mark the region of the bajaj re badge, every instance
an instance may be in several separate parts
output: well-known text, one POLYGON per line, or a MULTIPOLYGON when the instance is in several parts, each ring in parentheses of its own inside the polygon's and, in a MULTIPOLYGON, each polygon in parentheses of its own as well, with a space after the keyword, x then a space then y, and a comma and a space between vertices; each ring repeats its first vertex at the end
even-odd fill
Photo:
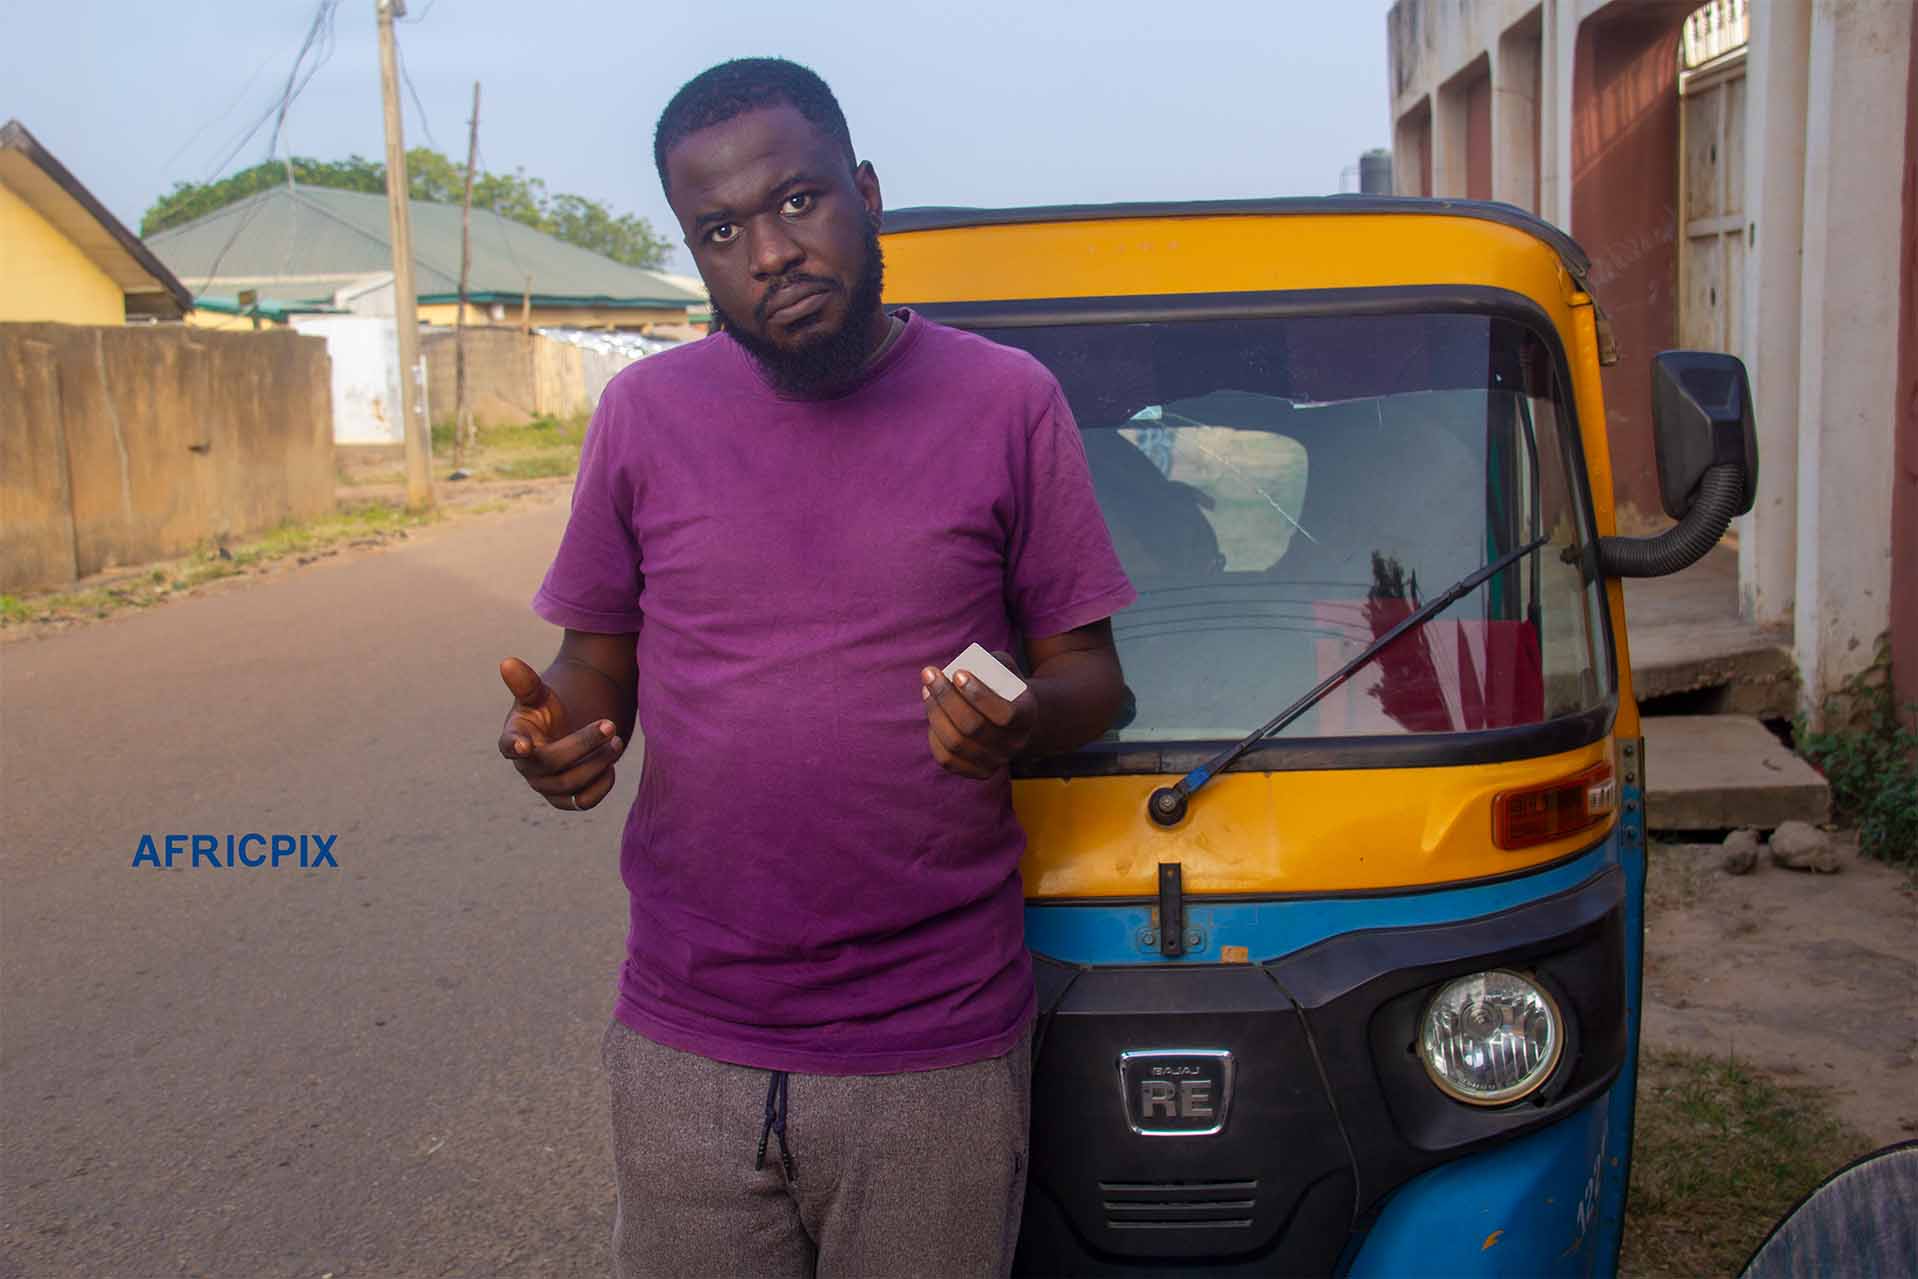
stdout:
POLYGON ((1201 1136, 1218 1134, 1224 1127, 1232 1091, 1234 1064, 1231 1051, 1215 1049, 1166 1049, 1123 1052, 1119 1058, 1120 1083, 1128 1122, 1135 1133, 1146 1136, 1201 1136))

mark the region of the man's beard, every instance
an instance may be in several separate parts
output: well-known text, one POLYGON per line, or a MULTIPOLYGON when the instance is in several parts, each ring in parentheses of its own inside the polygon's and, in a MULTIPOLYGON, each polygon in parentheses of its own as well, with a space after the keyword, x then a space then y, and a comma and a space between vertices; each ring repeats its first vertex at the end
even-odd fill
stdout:
MULTIPOLYGON (((880 306, 883 288, 883 254, 876 227, 869 224, 864 245, 865 259, 839 328, 806 332, 797 347, 782 348, 735 323, 716 303, 712 309, 719 326, 757 361, 779 392, 804 395, 832 389, 849 382, 870 354, 870 318, 880 306)), ((837 283, 801 273, 787 278, 766 294, 766 302, 778 302, 780 293, 796 284, 826 284, 837 289, 837 283)), ((755 317, 763 328, 767 317, 760 313, 755 317)))

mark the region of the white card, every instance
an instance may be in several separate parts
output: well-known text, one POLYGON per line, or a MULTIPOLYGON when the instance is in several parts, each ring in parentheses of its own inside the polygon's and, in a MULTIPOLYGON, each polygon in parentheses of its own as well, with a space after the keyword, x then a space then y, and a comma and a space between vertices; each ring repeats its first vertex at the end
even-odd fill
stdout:
POLYGON ((1009 669, 976 641, 970 645, 956 658, 944 668, 944 674, 950 680, 958 670, 967 670, 1001 698, 1009 702, 1017 699, 1026 689, 1026 684, 1016 673, 1009 669))

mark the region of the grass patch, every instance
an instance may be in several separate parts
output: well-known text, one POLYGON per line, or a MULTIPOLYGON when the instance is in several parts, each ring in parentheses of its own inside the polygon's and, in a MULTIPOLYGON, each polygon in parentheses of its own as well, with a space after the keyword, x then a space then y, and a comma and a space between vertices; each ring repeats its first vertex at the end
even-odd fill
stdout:
POLYGON ((497 461, 488 468, 491 474, 502 479, 536 479, 572 475, 577 471, 578 463, 577 455, 570 456, 545 454, 497 461))
POLYGON ((155 564, 121 578, 83 589, 0 596, 0 628, 105 617, 130 608, 147 608, 203 585, 290 557, 326 553, 341 545, 384 542, 437 519, 436 513, 415 514, 385 502, 355 503, 316 520, 286 523, 246 539, 202 546, 189 555, 155 564))
MULTIPOLYGON (((468 450, 463 464, 475 480, 522 480, 566 476, 576 473, 590 415, 584 413, 562 418, 542 415, 520 424, 477 427, 473 446, 468 450)), ((447 420, 432 427, 433 471, 440 478, 451 471, 454 457, 453 422, 447 420)), ((404 481, 404 467, 369 468, 341 478, 350 486, 404 481)))
MULTIPOLYGON (((521 424, 478 427, 473 447, 467 450, 464 466, 474 480, 524 480, 575 475, 590 416, 582 413, 564 418, 540 416, 521 424)), ((406 475, 403 462, 358 462, 350 464, 343 461, 337 473, 338 482, 346 488, 404 484, 406 475)), ((454 468, 453 424, 447 420, 432 427, 432 473, 441 482, 454 468)))
POLYGON ((1839 819, 1858 828, 1861 853, 1918 875, 1918 703, 1900 708, 1894 699, 1888 636, 1880 638, 1873 664, 1847 681, 1839 697, 1825 704, 1826 728, 1813 732, 1802 716, 1796 724, 1794 738, 1800 753, 1827 777, 1839 819))
POLYGON ((1869 1139, 1839 1123, 1819 1089, 1777 1084, 1734 1063, 1691 1054, 1647 1051, 1641 1054, 1635 1143, 1620 1270, 1626 1276, 1732 1275, 1736 1274, 1779 1217, 1838 1168, 1874 1147, 1869 1139))
POLYGON ((589 420, 588 415, 578 414, 563 420, 541 415, 524 424, 482 428, 477 431, 479 449, 504 453, 570 448, 576 457, 583 443, 589 420))

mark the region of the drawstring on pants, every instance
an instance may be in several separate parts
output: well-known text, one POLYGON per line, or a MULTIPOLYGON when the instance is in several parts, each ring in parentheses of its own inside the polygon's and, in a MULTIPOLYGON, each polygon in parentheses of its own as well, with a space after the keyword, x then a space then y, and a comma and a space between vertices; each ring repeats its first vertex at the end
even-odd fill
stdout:
POLYGON ((781 1164, 788 1182, 797 1185, 796 1167, 788 1146, 786 1131, 788 1103, 788 1074, 783 1071, 772 1071, 765 1106, 765 1123, 759 1140, 754 1169, 763 1170, 770 1135, 777 1133, 781 1164))

